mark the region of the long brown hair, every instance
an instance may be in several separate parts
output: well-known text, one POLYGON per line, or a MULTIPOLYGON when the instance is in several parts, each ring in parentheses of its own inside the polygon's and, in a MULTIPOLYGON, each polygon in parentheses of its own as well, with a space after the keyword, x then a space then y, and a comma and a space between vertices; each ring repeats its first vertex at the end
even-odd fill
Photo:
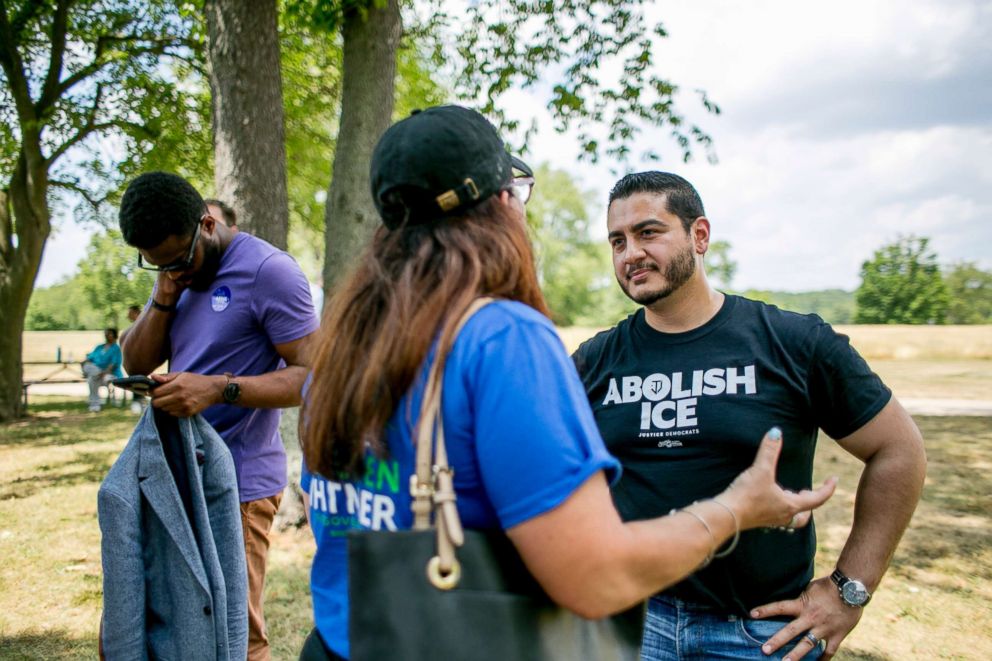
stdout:
POLYGON ((379 456, 386 454, 382 436, 386 424, 417 375, 437 335, 446 344, 460 315, 474 299, 484 296, 521 301, 548 316, 548 310, 539 286, 525 224, 508 205, 494 196, 459 217, 444 219, 425 225, 407 226, 391 231, 381 226, 353 271, 328 302, 314 358, 312 380, 301 414, 301 444, 308 469, 331 479, 339 475, 360 476, 364 470, 364 458, 367 445, 379 456))

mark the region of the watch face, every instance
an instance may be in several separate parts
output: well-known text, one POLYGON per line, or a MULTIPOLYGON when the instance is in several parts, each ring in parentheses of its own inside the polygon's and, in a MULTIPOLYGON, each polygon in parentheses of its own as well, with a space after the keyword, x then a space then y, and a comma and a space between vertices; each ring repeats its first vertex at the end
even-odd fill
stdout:
POLYGON ((225 400, 230 403, 235 402, 238 398, 240 394, 240 388, 238 384, 232 382, 232 383, 227 384, 223 392, 223 396, 225 400))
POLYGON ((850 580, 842 587, 842 595, 844 600, 848 603, 854 605, 862 605, 867 601, 868 593, 864 585, 860 581, 850 580))

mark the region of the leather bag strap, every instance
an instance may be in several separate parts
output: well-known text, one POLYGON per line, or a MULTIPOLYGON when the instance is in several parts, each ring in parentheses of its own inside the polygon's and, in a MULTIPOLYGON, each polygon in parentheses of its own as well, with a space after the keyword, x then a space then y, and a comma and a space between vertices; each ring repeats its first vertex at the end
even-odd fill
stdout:
POLYGON ((446 346, 439 346, 425 387, 416 434, 416 469, 410 483, 415 530, 426 530, 431 526, 430 513, 434 512, 434 524, 437 531, 437 556, 430 561, 443 577, 452 577, 457 584, 457 562, 454 549, 464 544, 464 535, 457 509, 453 480, 453 472, 448 464, 441 411, 441 397, 444 366, 451 347, 467 321, 480 309, 495 300, 487 296, 474 300, 461 315, 446 346))

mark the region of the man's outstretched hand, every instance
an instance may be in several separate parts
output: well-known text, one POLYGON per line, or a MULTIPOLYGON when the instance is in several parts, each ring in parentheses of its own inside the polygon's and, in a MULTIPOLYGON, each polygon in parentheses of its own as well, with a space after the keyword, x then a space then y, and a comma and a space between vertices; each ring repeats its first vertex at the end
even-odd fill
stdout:
POLYGON ((771 654, 796 637, 803 636, 786 658, 792 661, 798 661, 817 647, 807 635, 811 633, 816 639, 826 641, 826 649, 820 659, 830 660, 836 653, 842 642, 858 623, 863 613, 863 608, 847 606, 841 599, 837 587, 828 576, 812 581, 798 598, 770 603, 753 609, 750 615, 756 619, 779 616, 790 616, 795 618, 762 646, 763 653, 771 654))

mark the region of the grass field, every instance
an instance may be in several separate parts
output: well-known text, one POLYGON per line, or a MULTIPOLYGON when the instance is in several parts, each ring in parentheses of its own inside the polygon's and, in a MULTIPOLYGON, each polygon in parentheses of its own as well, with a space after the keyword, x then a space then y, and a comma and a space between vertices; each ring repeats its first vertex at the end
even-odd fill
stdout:
MULTIPOLYGON (((854 345, 867 359, 883 379, 898 386, 897 395, 905 397, 965 399, 992 399, 992 326, 839 326, 839 330, 849 335, 854 345)), ((103 339, 101 331, 34 331, 24 333, 23 360, 28 361, 54 361, 59 346, 64 360, 80 360, 103 339)), ((559 330, 567 349, 572 352, 581 342, 595 334, 597 329, 573 327, 559 330)), ((52 369, 46 366, 33 366, 25 369, 25 378, 38 378, 52 369)))
MULTIPOLYGON (((96 518, 96 494, 100 481, 130 435, 135 418, 123 410, 110 408, 99 414, 88 414, 82 401, 37 397, 29 419, 0 427, 0 659, 73 659, 94 657, 101 596, 99 533, 96 518)), ((919 418, 926 439, 930 462, 925 497, 882 586, 839 658, 868 661, 907 659, 992 659, 992 606, 992 422, 991 418, 919 418)), ((266 606, 275 659, 294 659, 311 624, 308 573, 313 543, 306 529, 276 533, 271 554, 266 606)), ((828 570, 847 533, 860 464, 824 439, 817 453, 816 476, 839 475, 841 484, 834 499, 818 514, 820 572, 828 570)))
MULTIPOLYGON (((853 344, 867 359, 929 360, 992 360, 992 326, 916 326, 894 325, 851 325, 835 327, 840 331, 850 336, 853 344)), ((78 360, 104 339, 101 331, 30 331, 23 334, 24 347, 22 354, 24 360, 55 360, 57 348, 61 346, 63 357, 71 355, 78 360)), ((560 328, 560 333, 567 348, 572 351, 583 341, 601 329, 578 327, 560 328)))
MULTIPOLYGON (((87 414, 84 399, 32 396, 31 418, 0 427, 0 659, 73 659, 94 657, 101 596, 99 532, 96 519, 96 494, 99 483, 127 440, 136 419, 124 410, 109 408, 98 414, 87 414)), ((929 470, 924 498, 887 577, 838 659, 881 661, 904 659, 992 659, 992 518, 992 418, 923 417, 917 419, 928 444, 929 470)), ((871 363, 900 396, 992 399, 992 351, 951 351, 957 342, 986 342, 990 327, 966 328, 973 336, 939 336, 949 328, 914 328, 923 339, 907 336, 897 340, 902 327, 870 327, 863 338, 851 332, 855 344, 873 342, 889 333, 894 351, 868 356, 871 363), (906 347, 930 347, 933 356, 912 354, 906 347), (893 359, 896 354, 915 358, 893 359)), ((294 659, 312 623, 307 578, 314 545, 307 529, 277 532, 272 545, 266 607, 274 659, 294 659)), ((860 464, 823 438, 816 456, 816 479, 838 474, 841 484, 835 497, 817 516, 820 573, 829 569, 848 531, 860 464)), ((44 354, 60 343, 64 353, 72 340, 87 351, 101 339, 100 334, 27 333, 25 352, 44 354)), ((566 344, 577 345, 577 329, 563 330, 566 344)))
MULTIPOLYGON (((850 336, 853 344, 885 382, 890 385, 899 398, 992 400, 992 326, 866 326, 838 326, 838 330, 850 336)), ((599 329, 572 327, 558 330, 566 347, 571 353, 582 342, 595 334, 599 329)))
MULTIPOLYGON (((105 341, 103 331, 29 331, 22 334, 23 347, 22 352, 22 360, 26 362, 53 362, 60 354, 62 361, 80 363, 93 348, 105 341)), ((54 371, 57 367, 46 365, 26 365, 24 369, 24 379, 38 379, 54 371)), ((74 366, 57 374, 57 378, 74 378, 81 377, 81 372, 74 366)))
POLYGON ((992 359, 992 326, 984 325, 942 326, 879 325, 847 325, 835 327, 837 330, 849 336, 853 345, 868 359, 928 360, 967 359, 992 359))
MULTIPOLYGON (((26 362, 54 362, 59 357, 65 362, 80 363, 93 348, 104 341, 103 331, 30 331, 23 334, 22 360, 26 362)), ((80 370, 74 366, 59 371, 58 366, 44 365, 25 365, 23 380, 36 380, 51 375, 59 379, 82 378, 80 370)))
MULTIPOLYGON (((849 336, 852 343, 865 358, 879 360, 946 360, 950 361, 965 360, 992 360, 992 326, 984 325, 952 326, 892 325, 846 325, 834 327, 840 332, 849 336)), ((583 341, 602 329, 579 327, 560 328, 560 333, 567 349, 571 352, 583 341)))
POLYGON ((104 341, 103 331, 26 331, 22 337, 23 343, 22 356, 24 361, 56 361, 57 350, 61 347, 61 354, 64 361, 79 361, 98 344, 104 341))

